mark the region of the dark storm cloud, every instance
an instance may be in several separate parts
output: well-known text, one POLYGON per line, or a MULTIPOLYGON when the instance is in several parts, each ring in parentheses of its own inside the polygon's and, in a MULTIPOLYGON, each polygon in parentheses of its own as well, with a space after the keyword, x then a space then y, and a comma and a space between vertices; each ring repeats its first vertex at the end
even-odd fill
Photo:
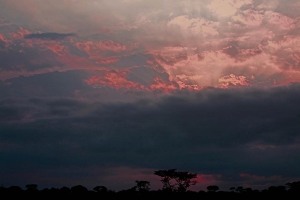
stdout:
POLYGON ((74 33, 61 33, 49 32, 47 33, 37 33, 29 34, 24 37, 27 39, 36 39, 53 40, 61 40, 72 36, 76 36, 75 35, 74 33))
POLYGON ((173 94, 154 101, 143 100, 132 103, 102 103, 90 100, 82 101, 74 99, 44 99, 40 98, 30 99, 20 102, 16 101, 2 100, 0 109, 7 113, 8 119, 1 115, 0 137, 4 159, 0 161, 1 168, 5 170, 17 169, 19 165, 26 164, 26 170, 62 168, 82 168, 90 166, 129 166, 154 169, 161 168, 181 168, 209 174, 223 174, 225 180, 234 174, 245 173, 272 176, 300 177, 298 167, 300 163, 298 156, 300 152, 299 144, 300 138, 300 85, 295 85, 270 89, 259 89, 229 90, 207 89, 196 94, 188 93, 173 94), (14 117, 19 118, 19 122, 8 120, 14 117), (285 170, 288 165, 290 170, 285 170))

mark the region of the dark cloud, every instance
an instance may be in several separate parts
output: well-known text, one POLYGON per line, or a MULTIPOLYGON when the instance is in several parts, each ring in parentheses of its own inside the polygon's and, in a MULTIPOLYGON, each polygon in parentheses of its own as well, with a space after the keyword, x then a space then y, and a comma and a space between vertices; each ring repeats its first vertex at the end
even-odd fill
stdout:
POLYGON ((36 46, 32 47, 18 41, 17 41, 4 48, 0 49, 0 69, 5 70, 13 71, 17 73, 19 71, 32 71, 41 69, 50 68, 56 66, 62 66, 63 64, 58 61, 55 54, 49 51, 50 50, 45 50, 40 47, 36 46))
POLYGON ((73 70, 75 71, 57 72, 47 73, 43 74, 39 74, 28 77, 20 77, 1 82, 0 83, 0 90, 3 96, 7 98, 18 99, 23 98, 23 99, 39 97, 48 98, 56 98, 58 97, 63 98, 74 97, 76 94, 76 92, 84 91, 89 92, 87 91, 92 89, 82 81, 88 77, 88 73, 80 70, 73 70))
POLYGON ((142 53, 138 53, 140 54, 134 54, 122 57, 118 62, 117 64, 116 62, 116 67, 122 68, 130 66, 142 66, 146 64, 147 62, 151 57, 151 55, 149 55, 142 53))
POLYGON ((90 99, 95 99, 99 102, 129 102, 136 101, 136 99, 142 97, 151 99, 155 98, 152 93, 147 93, 139 91, 115 90, 114 88, 104 87, 91 87, 85 82, 89 77, 93 75, 97 75, 102 74, 98 71, 72 70, 70 71, 45 73, 41 74, 36 74, 31 76, 25 77, 19 77, 11 79, 4 81, 0 81, 0 89, 2 98, 10 99, 14 100, 15 99, 42 98, 67 98, 90 99))
POLYGON ((52 32, 49 32, 45 33, 37 33, 29 34, 24 37, 27 39, 36 39, 53 40, 60 40, 70 37, 75 36, 75 34, 73 33, 58 33, 52 32))
MULTIPOLYGON (((231 180, 232 176, 238 177, 242 173, 266 176, 300 177, 298 167, 300 163, 298 156, 300 152, 299 144, 300 140, 300 109, 299 105, 300 97, 300 86, 296 84, 285 87, 281 87, 270 89, 254 89, 256 88, 226 90, 208 89, 195 94, 186 92, 170 95, 154 100, 142 100, 131 103, 102 103, 95 99, 83 100, 69 99, 52 99, 38 98, 19 101, 3 100, 0 109, 7 113, 9 118, 1 115, 0 134, 3 156, 0 162, 1 167, 5 172, 5 177, 12 175, 15 170, 20 172, 20 166, 24 166, 24 174, 37 170, 41 171, 59 168, 74 170, 80 168, 84 170, 90 166, 96 166, 100 169, 106 166, 125 166, 154 169, 165 168, 180 168, 208 174, 221 174, 224 180, 231 180), (20 120, 12 121, 13 116, 20 120)), ((76 173, 72 176, 76 180, 76 173)))
POLYGON ((133 68, 127 76, 128 80, 148 86, 152 84, 153 84, 154 79, 158 77, 160 78, 166 82, 168 82, 168 79, 169 77, 167 73, 161 73, 155 70, 149 66, 141 66, 143 67, 139 67, 133 68))

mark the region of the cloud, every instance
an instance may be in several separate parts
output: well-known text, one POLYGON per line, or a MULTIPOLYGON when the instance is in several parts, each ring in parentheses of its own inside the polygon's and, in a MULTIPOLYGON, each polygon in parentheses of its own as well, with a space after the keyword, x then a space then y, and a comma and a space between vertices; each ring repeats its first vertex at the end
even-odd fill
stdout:
MULTIPOLYGON (((299 124, 299 107, 298 103, 300 99, 299 84, 289 86, 264 89, 253 88, 243 89, 207 89, 197 93, 186 92, 174 93, 151 99, 143 98, 137 101, 119 102, 102 102, 94 98, 87 97, 81 100, 74 98, 63 99, 59 98, 30 98, 19 100, 1 99, 0 110, 4 113, 1 117, 0 127, 3 158, 0 162, 1 168, 7 180, 13 175, 15 170, 25 174, 38 170, 44 177, 47 170, 52 170, 56 168, 73 170, 78 169, 86 170, 91 166, 99 169, 122 166, 131 168, 152 169, 178 168, 205 174, 223 175, 220 181, 220 185, 233 176, 237 176, 236 181, 240 181, 239 174, 250 174, 260 176, 280 176, 287 179, 291 177, 300 177, 298 168, 299 164, 298 160, 300 135, 299 124), (24 166, 23 170, 19 171, 19 166, 24 166), (285 170, 288 164, 289 170, 285 170)), ((63 183, 64 178, 70 176, 77 180, 82 176, 74 174, 70 175, 66 174, 48 181, 49 185, 57 180, 63 183)), ((33 177, 27 181, 35 182, 39 180, 33 177)), ((88 174, 95 173, 91 170, 88 174)), ((103 179, 108 178, 103 174, 103 179)))
POLYGON ((167 26, 171 27, 173 26, 177 26, 184 36, 185 37, 190 35, 200 37, 200 36, 209 38, 209 37, 218 35, 219 34, 216 28, 219 24, 217 22, 213 22, 202 18, 199 18, 189 19, 188 16, 177 16, 170 21, 167 26))
POLYGON ((230 0, 212 0, 208 7, 212 12, 213 13, 219 17, 230 17, 235 15, 243 6, 252 4, 254 2, 251 0, 242 1, 230 0))
POLYGON ((74 33, 59 33, 49 32, 47 33, 34 33, 26 35, 25 36, 26 39, 36 39, 53 40, 61 40, 72 36, 76 36, 75 35, 74 33))
POLYGON ((93 41, 86 41, 84 42, 80 42, 76 43, 76 46, 80 49, 82 49, 87 53, 91 55, 97 53, 97 51, 108 51, 117 52, 121 52, 126 50, 126 46, 113 41, 99 41, 101 42, 93 41))
POLYGON ((6 43, 5 48, 0 49, 0 68, 2 71, 1 79, 5 79, 4 73, 8 71, 14 73, 18 73, 18 71, 23 71, 23 73, 27 71, 33 71, 41 69, 45 69, 50 68, 54 66, 61 66, 62 64, 56 59, 56 55, 49 51, 41 50, 42 48, 35 46, 35 47, 27 45, 22 42, 18 41, 15 42, 11 41, 6 43))
POLYGON ((97 87, 111 87, 117 89, 125 88, 126 89, 133 89, 142 90, 144 89, 143 85, 133 82, 127 79, 127 75, 126 72, 122 71, 124 72, 109 72, 104 75, 104 77, 94 76, 93 76, 86 80, 86 82, 89 86, 90 85, 97 87))
MULTIPOLYGON (((179 89, 192 89, 197 90, 207 87, 223 87, 220 83, 224 77, 232 75, 236 77, 244 77, 249 85, 261 85, 265 86, 282 85, 294 82, 299 82, 298 67, 298 51, 297 47, 299 23, 294 9, 300 6, 296 1, 277 1, 271 2, 258 0, 240 1, 232 0, 196 1, 182 2, 177 0, 160 2, 155 0, 150 2, 136 1, 121 1, 117 4, 109 1, 99 1, 79 2, 71 5, 66 1, 60 3, 56 1, 45 3, 35 0, 30 0, 25 3, 20 3, 14 0, 10 1, 2 0, 1 8, 7 19, 11 20, 19 30, 7 35, 6 30, 12 30, 12 24, 1 27, 1 33, 0 46, 8 48, 1 51, 8 60, 2 63, 1 79, 5 80, 20 76, 29 76, 41 73, 60 71, 84 69, 88 71, 95 70, 101 70, 105 71, 116 70, 135 71, 132 69, 142 67, 161 72, 165 77, 154 77, 163 81, 162 86, 172 82, 179 85, 179 89), (26 61, 33 60, 32 55, 20 55, 20 51, 27 52, 35 51, 37 55, 51 64, 46 64, 42 61, 26 61), (12 16, 4 10, 8 10, 17 15, 18 19, 12 16), (7 49, 14 49, 17 42, 18 49, 8 52, 7 49), (293 38, 294 43, 288 42, 289 38, 293 38), (35 38, 23 40, 24 37, 35 38), (12 59, 15 55, 19 59, 12 59), (36 34, 36 30, 42 31, 36 34), (69 40, 64 39, 71 36, 69 40)), ((135 76, 140 77, 143 73, 138 72, 135 76)), ((141 83, 130 80, 137 84, 141 83)))

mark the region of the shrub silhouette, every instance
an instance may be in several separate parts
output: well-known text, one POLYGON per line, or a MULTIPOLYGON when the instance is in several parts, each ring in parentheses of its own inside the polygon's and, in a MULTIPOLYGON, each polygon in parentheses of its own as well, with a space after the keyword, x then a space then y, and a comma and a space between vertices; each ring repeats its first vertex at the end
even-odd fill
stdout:
POLYGON ((210 192, 217 192, 219 189, 219 187, 215 185, 209 185, 211 186, 207 186, 207 190, 210 192))
POLYGON ((28 189, 25 191, 30 192, 37 192, 38 190, 38 185, 36 184, 27 184, 25 187, 28 189))
POLYGON ((77 185, 72 187, 71 188, 71 192, 77 194, 82 194, 88 192, 88 189, 85 187, 81 185, 77 185))

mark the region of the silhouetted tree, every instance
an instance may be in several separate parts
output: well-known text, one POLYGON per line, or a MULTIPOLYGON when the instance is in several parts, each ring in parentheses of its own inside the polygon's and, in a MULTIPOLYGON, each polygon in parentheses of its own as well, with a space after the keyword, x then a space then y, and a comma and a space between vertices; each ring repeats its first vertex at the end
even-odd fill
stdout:
POLYGON ((296 193, 300 193, 300 181, 296 181, 298 182, 293 182, 285 184, 288 186, 288 191, 291 192, 296 193))
POLYGON ((252 188, 248 188, 250 187, 246 188, 243 190, 243 192, 248 193, 252 193, 253 192, 252 188))
POLYGON ((207 190, 210 192, 215 192, 219 190, 219 187, 215 185, 209 185, 211 186, 207 186, 207 190))
POLYGON ((36 184, 28 184, 25 186, 27 189, 27 191, 32 192, 37 192, 38 190, 38 185, 36 184))
POLYGON ((71 189, 65 186, 59 189, 59 190, 61 194, 69 194, 71 191, 71 189))
POLYGON ((137 180, 136 183, 135 190, 141 192, 148 192, 150 189, 150 183, 149 181, 145 181, 141 180, 142 181, 137 180))
POLYGON ((19 193, 21 193, 23 191, 21 187, 17 186, 10 186, 8 189, 8 191, 14 194, 19 193))
POLYGON ((174 190, 174 185, 172 185, 170 181, 174 178, 174 176, 176 169, 170 169, 168 170, 160 170, 154 171, 154 174, 161 177, 161 181, 163 184, 163 188, 161 188, 165 191, 169 191, 170 192, 174 190))
POLYGON ((244 190, 243 186, 240 186, 236 187, 235 191, 236 189, 236 192, 240 193, 244 192, 244 190))
POLYGON ((187 172, 175 172, 174 177, 177 183, 177 191, 182 192, 186 192, 189 187, 196 184, 196 181, 192 180, 195 179, 197 176, 197 174, 195 174, 187 172))
POLYGON ((105 192, 108 192, 108 189, 104 186, 97 186, 92 189, 96 192, 103 192, 101 193, 105 192))
POLYGON ((286 187, 284 186, 271 186, 268 188, 268 192, 270 192, 274 194, 278 194, 286 192, 286 187))
POLYGON ((231 187, 228 189, 232 192, 234 192, 236 188, 235 187, 231 187))
POLYGON ((193 179, 197 177, 197 174, 195 174, 183 171, 176 171, 176 169, 170 169, 168 170, 159 170, 154 172, 154 174, 159 176, 162 177, 161 181, 163 184, 163 190, 166 191, 171 191, 186 192, 188 188, 192 185, 196 184, 196 183, 193 179), (172 179, 175 183, 176 184, 171 184, 172 179), (177 185, 177 189, 176 187, 177 185))
POLYGON ((77 185, 72 187, 71 188, 71 192, 73 193, 80 194, 88 192, 88 189, 85 187, 81 185, 77 185))

